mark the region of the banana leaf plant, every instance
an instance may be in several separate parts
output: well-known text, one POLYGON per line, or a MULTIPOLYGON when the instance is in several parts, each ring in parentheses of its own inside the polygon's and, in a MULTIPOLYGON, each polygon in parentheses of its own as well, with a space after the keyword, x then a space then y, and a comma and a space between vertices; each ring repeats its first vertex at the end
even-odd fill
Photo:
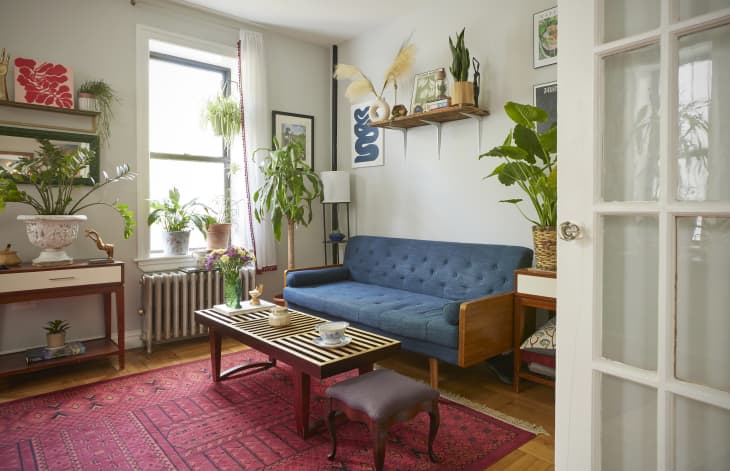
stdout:
POLYGON ((529 217, 520 205, 522 198, 509 199, 499 201, 515 205, 523 217, 537 226, 546 227, 555 226, 557 222, 557 123, 543 133, 537 133, 536 122, 545 122, 548 118, 547 112, 534 106, 509 102, 504 107, 507 114, 516 124, 510 131, 502 145, 494 148, 478 157, 495 157, 503 160, 486 178, 495 177, 505 186, 517 185, 524 192, 535 211, 536 217, 529 217))
POLYGON ((254 153, 254 160, 260 151, 266 152, 258 167, 264 177, 264 183, 255 192, 253 196, 255 217, 259 223, 268 216, 272 223, 276 240, 281 240, 282 222, 286 220, 288 232, 288 269, 293 269, 295 265, 294 246, 294 225, 308 226, 312 219, 312 202, 322 197, 322 181, 303 158, 304 153, 301 145, 295 141, 290 141, 282 147, 274 137, 272 149, 257 149, 254 153))

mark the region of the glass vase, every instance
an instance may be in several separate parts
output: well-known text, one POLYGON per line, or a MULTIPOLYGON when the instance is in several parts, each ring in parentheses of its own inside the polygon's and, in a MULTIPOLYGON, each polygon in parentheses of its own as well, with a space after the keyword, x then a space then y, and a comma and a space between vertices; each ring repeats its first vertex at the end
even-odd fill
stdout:
POLYGON ((233 273, 228 273, 224 274, 224 298, 226 306, 236 309, 241 309, 241 298, 242 292, 239 274, 235 272, 233 273))

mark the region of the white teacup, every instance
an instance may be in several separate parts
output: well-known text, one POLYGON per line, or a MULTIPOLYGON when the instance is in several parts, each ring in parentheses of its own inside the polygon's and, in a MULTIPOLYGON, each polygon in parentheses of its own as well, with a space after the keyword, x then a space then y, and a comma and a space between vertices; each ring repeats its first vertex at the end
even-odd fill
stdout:
POLYGON ((316 329, 325 344, 336 344, 341 343, 344 338, 345 329, 349 326, 348 322, 341 321, 339 322, 329 322, 317 325, 316 329))

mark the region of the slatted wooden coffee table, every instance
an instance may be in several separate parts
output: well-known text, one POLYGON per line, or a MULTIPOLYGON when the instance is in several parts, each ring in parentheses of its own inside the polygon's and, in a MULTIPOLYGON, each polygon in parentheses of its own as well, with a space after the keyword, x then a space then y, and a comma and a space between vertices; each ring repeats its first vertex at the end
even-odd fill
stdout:
POLYGON ((254 372, 274 366, 278 360, 288 364, 293 368, 294 405, 297 433, 304 438, 310 435, 309 412, 311 377, 321 379, 357 368, 361 374, 372 370, 373 363, 391 355, 401 347, 399 341, 355 328, 348 327, 345 334, 353 339, 348 345, 336 348, 324 348, 318 346, 312 341, 319 336, 314 327, 327 320, 290 309, 291 325, 284 327, 272 327, 268 325, 269 309, 227 316, 212 310, 202 310, 194 312, 196 321, 208 327, 211 355, 212 374, 216 382, 242 371, 255 368, 254 372), (221 373, 221 341, 223 336, 235 339, 269 356, 270 361, 237 366, 221 373))

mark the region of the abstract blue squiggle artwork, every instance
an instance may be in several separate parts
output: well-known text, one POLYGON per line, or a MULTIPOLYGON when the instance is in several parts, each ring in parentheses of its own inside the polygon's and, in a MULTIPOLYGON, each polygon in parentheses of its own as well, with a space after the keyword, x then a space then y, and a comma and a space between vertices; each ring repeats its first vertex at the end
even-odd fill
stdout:
POLYGON ((368 113, 370 105, 359 107, 353 105, 352 112, 352 124, 354 152, 353 164, 367 165, 368 163, 378 165, 377 162, 381 156, 381 147, 380 143, 381 137, 381 129, 368 126, 370 120, 368 113))

